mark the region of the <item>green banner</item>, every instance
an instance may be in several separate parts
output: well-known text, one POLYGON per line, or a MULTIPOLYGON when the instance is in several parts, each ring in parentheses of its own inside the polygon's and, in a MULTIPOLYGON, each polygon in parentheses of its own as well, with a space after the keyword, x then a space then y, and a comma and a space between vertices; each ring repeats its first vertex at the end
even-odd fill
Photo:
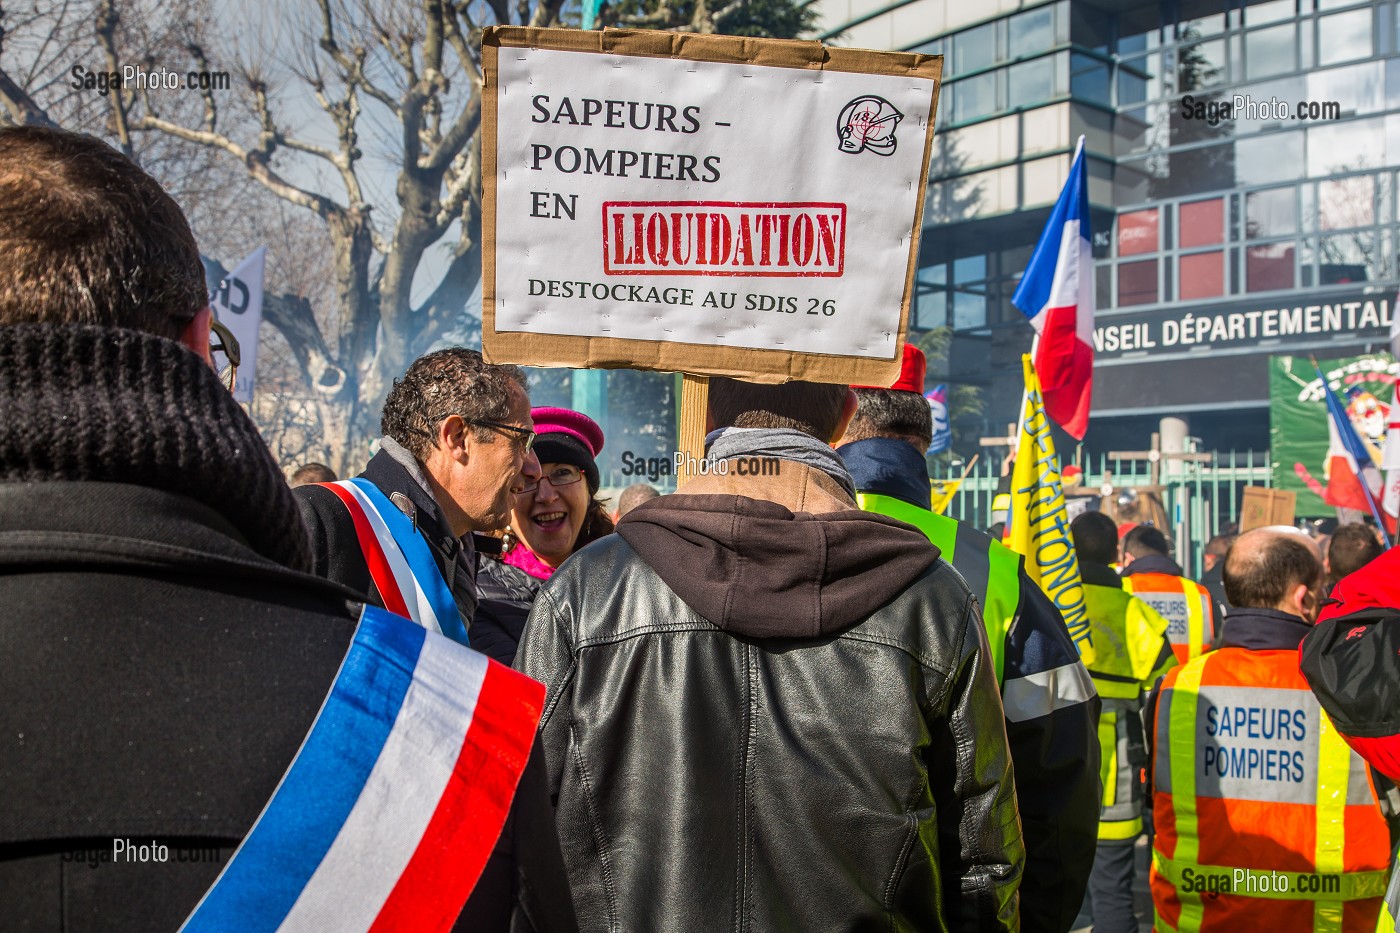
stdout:
MULTIPOLYGON (((1328 418, 1323 390, 1310 359, 1304 357, 1276 356, 1270 359, 1270 399, 1272 480, 1275 487, 1296 492, 1298 516, 1331 516, 1335 510, 1321 498, 1327 483, 1326 469, 1329 444, 1328 418)), ((1346 406, 1358 434, 1374 448, 1374 456, 1379 466, 1395 379, 1400 373, 1400 366, 1387 354, 1375 354, 1319 362, 1325 377, 1346 406)))

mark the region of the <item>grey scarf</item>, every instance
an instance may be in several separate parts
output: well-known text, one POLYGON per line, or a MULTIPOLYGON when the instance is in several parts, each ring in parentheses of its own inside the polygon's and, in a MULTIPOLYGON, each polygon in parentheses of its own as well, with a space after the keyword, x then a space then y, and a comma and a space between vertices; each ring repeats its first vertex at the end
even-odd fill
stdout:
POLYGON ((803 432, 792 429, 740 428, 728 427, 711 432, 705 439, 706 460, 711 463, 730 458, 751 456, 770 457, 796 462, 821 471, 836 481, 854 500, 856 493, 854 482, 840 457, 830 446, 803 432))

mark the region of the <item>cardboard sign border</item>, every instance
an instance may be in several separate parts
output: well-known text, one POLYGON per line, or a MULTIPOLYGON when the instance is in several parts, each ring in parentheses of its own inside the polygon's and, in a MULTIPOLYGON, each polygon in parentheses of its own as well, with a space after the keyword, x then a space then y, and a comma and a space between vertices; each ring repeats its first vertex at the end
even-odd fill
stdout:
POLYGON ((584 368, 622 368, 736 377, 768 384, 796 380, 845 384, 889 385, 898 377, 911 309, 936 111, 942 85, 943 56, 825 47, 820 42, 689 34, 627 29, 588 30, 508 26, 486 28, 482 38, 483 89, 482 158, 483 299, 482 344, 486 360, 537 366, 584 368), (503 48, 525 48, 778 67, 878 75, 913 75, 933 81, 916 206, 911 222, 911 241, 894 354, 888 359, 605 337, 587 337, 495 331, 497 127, 498 52, 503 48))

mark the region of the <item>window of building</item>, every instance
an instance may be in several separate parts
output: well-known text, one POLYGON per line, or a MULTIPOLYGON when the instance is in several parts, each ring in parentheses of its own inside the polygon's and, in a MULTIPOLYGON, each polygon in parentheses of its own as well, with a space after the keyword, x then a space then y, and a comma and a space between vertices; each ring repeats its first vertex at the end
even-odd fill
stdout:
POLYGON ((1091 56, 1074 52, 1071 57, 1071 95, 1076 98, 1100 103, 1106 106, 1111 104, 1110 70, 1107 63, 1091 56))
POLYGON ((967 330, 985 327, 987 323, 987 298, 984 284, 970 288, 960 288, 953 292, 953 304, 952 325, 955 330, 967 330))
MULTIPOLYGON (((1373 61, 1346 67, 1311 72, 1307 75, 1305 100, 1318 102, 1338 101, 1344 113, 1368 114, 1386 109, 1386 66, 1392 62, 1400 64, 1400 60, 1390 59, 1385 62, 1373 61)), ((1400 98, 1400 80, 1397 80, 1392 90, 1400 98)), ((1400 79, 1400 68, 1396 68, 1396 78, 1400 79)))
POLYGON ((1373 280, 1379 271, 1376 246, 1377 242, 1374 233, 1358 231, 1321 238, 1318 254, 1319 258, 1319 284, 1324 285, 1358 283, 1373 280))
POLYGON ((1372 34, 1372 10, 1367 8, 1318 17, 1318 64, 1322 66, 1372 57, 1374 53, 1372 34))
POLYGON ((1179 245, 1185 248, 1221 244, 1224 240, 1224 198, 1211 198, 1203 200, 1181 204, 1179 210, 1179 245))
POLYGON ((1298 132, 1264 134, 1236 142, 1234 146, 1234 169, 1239 185, 1255 185, 1297 179, 1299 165, 1303 161, 1304 144, 1303 134, 1298 132))
POLYGON ((1296 248, 1292 241, 1247 247, 1246 252, 1246 282, 1249 293, 1295 288, 1294 273, 1296 248))
POLYGON ((1143 260, 1118 264, 1118 307, 1125 307, 1158 302, 1158 259, 1143 260))
POLYGON ((1081 3, 1070 3, 1070 31, 1075 44, 1106 55, 1110 49, 1112 18, 1081 3))
POLYGON ((1177 85, 1182 93, 1189 93, 1224 85, 1228 71, 1226 57, 1226 45, 1223 40, 1217 39, 1179 46, 1176 52, 1176 65, 1177 85))
POLYGON ((1159 217, 1157 207, 1121 214, 1118 218, 1118 255, 1124 256, 1158 252, 1159 247, 1159 217))
POLYGON ((1385 162, 1386 148, 1385 125, 1380 117, 1364 120, 1312 124, 1307 130, 1307 167, 1309 176, 1316 177, 1382 166, 1385 162))
POLYGON ((990 67, 996 63, 995 23, 988 24, 956 34, 953 39, 954 57, 954 69, 957 74, 963 74, 990 67))
POLYGON ((1049 5, 1025 12, 1008 19, 1008 42, 1010 58, 1014 59, 1037 54, 1053 48, 1055 44, 1055 5, 1049 5))
POLYGON ((954 122, 960 123, 986 116, 996 112, 997 108, 996 95, 997 72, 989 72, 978 76, 958 81, 955 85, 957 93, 954 99, 953 114, 954 122))
POLYGON ((1296 232, 1296 189, 1291 187, 1249 193, 1246 198, 1246 239, 1267 239, 1296 232))
POLYGON ((1217 250, 1202 253, 1182 254, 1178 260, 1179 277, 1178 288, 1179 297, 1182 301, 1219 297, 1225 294, 1224 267, 1224 251, 1217 250))
MULTIPOLYGON (((1156 55, 1124 61, 1117 68, 1117 106, 1128 107, 1144 103, 1149 99, 1149 83, 1157 83, 1147 70, 1152 62, 1156 61, 1156 55)), ((1157 92, 1150 95, 1156 98, 1157 92)))
POLYGON ((1112 263, 1099 263, 1095 268, 1096 301, 1099 308, 1113 307, 1114 297, 1112 286, 1112 275, 1113 267, 1112 263))
POLYGON ((1022 107, 1050 100, 1063 92, 1057 87, 1056 76, 1055 57, 1048 56, 1013 65, 1007 69, 1009 99, 1015 107, 1022 107))
POLYGON ((1293 22, 1250 32, 1245 35, 1246 77, 1252 80, 1294 71, 1297 67, 1296 48, 1296 30, 1293 22))
POLYGON ((1366 175, 1319 182, 1318 188, 1318 217, 1321 230, 1335 230, 1374 225, 1375 184, 1373 176, 1366 175))
POLYGON ((1253 26, 1286 20, 1296 15, 1295 0, 1271 0, 1271 2, 1261 3, 1247 6, 1244 11, 1244 21, 1246 26, 1253 26))

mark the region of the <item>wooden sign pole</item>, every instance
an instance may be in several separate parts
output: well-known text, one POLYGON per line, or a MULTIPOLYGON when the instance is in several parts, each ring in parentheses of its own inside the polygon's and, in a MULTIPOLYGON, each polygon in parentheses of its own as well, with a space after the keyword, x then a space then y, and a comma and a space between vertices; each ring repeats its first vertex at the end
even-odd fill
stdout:
POLYGON ((681 399, 681 415, 678 427, 678 451, 686 455, 677 475, 677 486, 682 485, 695 475, 689 466, 703 459, 706 417, 708 405, 709 377, 684 373, 683 377, 681 399))

